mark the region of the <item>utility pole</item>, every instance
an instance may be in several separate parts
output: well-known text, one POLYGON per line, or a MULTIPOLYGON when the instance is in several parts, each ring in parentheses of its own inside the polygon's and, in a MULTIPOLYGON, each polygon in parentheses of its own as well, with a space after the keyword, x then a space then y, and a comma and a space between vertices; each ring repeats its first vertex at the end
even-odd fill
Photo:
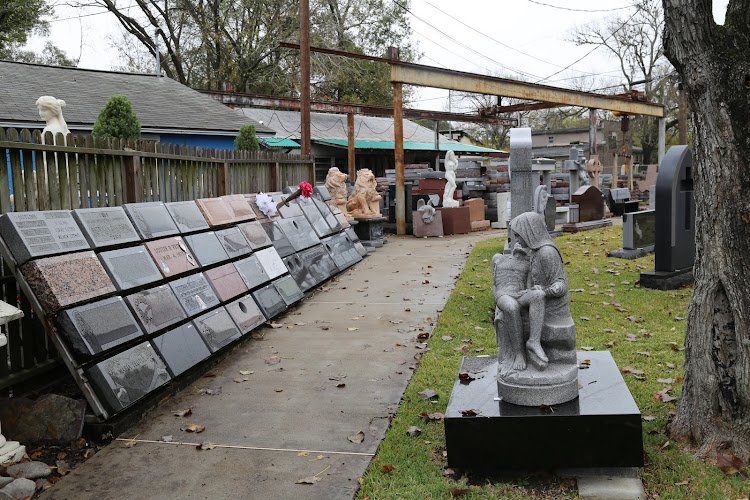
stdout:
MULTIPOLYGON (((394 82, 393 87, 394 129, 394 158, 396 179, 395 190, 396 199, 395 201, 397 230, 398 235, 406 234, 405 210, 404 165, 403 126, 403 106, 402 83, 394 82)), ((399 60, 399 50, 395 47, 389 47, 388 52, 388 59, 399 60)))
MULTIPOLYGON (((309 32, 309 0, 300 0, 300 87, 301 109, 301 153, 304 155, 309 155, 311 151, 310 122, 310 55, 309 32)), ((314 183, 316 179, 312 178, 310 182, 314 183)))

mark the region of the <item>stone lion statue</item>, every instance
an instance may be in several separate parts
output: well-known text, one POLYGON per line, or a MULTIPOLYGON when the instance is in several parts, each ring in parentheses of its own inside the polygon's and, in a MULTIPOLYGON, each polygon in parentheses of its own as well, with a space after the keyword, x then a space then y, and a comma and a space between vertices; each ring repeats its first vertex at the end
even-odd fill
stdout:
POLYGON ((348 175, 342 172, 336 167, 331 167, 328 172, 325 183, 325 185, 331 197, 329 204, 337 206, 346 217, 350 220, 353 219, 346 209, 347 199, 347 189, 346 182, 348 175))
POLYGON ((357 172, 357 176, 355 184, 355 190, 349 198, 346 204, 346 208, 353 218, 374 218, 381 217, 379 206, 379 201, 381 197, 375 190, 377 183, 374 175, 370 169, 362 169, 357 172))

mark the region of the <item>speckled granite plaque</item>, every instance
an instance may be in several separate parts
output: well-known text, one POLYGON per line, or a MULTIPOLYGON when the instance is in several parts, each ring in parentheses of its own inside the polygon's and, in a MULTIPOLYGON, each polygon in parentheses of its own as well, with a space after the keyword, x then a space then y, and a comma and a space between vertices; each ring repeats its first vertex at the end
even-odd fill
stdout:
POLYGON ((245 196, 241 194, 229 195, 221 196, 220 199, 225 203, 232 214, 235 222, 240 222, 254 220, 256 217, 255 213, 245 196))
POLYGON ((73 216, 92 248, 99 249, 141 241, 140 237, 137 233, 122 207, 104 207, 100 208, 77 209, 73 211, 73 216))
POLYGON ((273 245, 272 242, 262 225, 256 221, 251 221, 253 222, 244 223, 237 226, 242 232, 253 250, 273 245))
POLYGON ((169 278, 175 276, 199 269, 198 263, 181 236, 176 236, 148 242, 147 241, 144 245, 148 250, 160 271, 165 278, 169 278))
POLYGON ((207 232, 183 236, 193 254, 196 258, 200 266, 204 267, 219 262, 229 260, 229 256, 223 246, 214 232, 211 231, 207 232))
POLYGON ((244 255, 250 254, 252 250, 248 242, 241 231, 236 227, 232 227, 214 232, 230 258, 235 258, 244 255))
POLYGON ((166 362, 173 376, 177 376, 206 358, 211 354, 208 348, 195 327, 192 322, 183 325, 160 336, 154 338, 152 341, 157 350, 162 356, 166 362))
POLYGON ((230 224, 234 222, 234 216, 229 207, 219 198, 203 198, 194 200, 205 219, 211 227, 221 226, 230 224))
POLYGON ((73 218, 70 211, 60 210, 41 212, 14 212, 3 214, 0 218, 0 234, 11 252, 16 263, 20 265, 33 258, 55 255, 72 251, 89 250, 90 246, 73 218))
POLYGON ((178 230, 176 225, 163 203, 159 202, 150 202, 148 203, 135 203, 122 205, 125 211, 142 239, 147 240, 178 234, 178 230))
POLYGON ((251 295, 247 295, 229 303, 225 306, 228 312, 240 330, 242 334, 246 334, 265 322, 267 320, 251 295))
POLYGON ((194 316, 207 309, 219 304, 219 300, 213 291, 210 285, 201 272, 178 280, 171 281, 169 285, 188 316, 194 316))
POLYGON ((254 255, 263 267, 270 280, 289 272, 280 256, 273 247, 271 247, 256 251, 254 255))
POLYGON ((255 288, 267 282, 271 279, 267 274, 255 255, 250 256, 234 263, 234 264, 238 272, 249 289, 255 288))
POLYGON ((119 291, 125 290, 155 282, 162 279, 162 275, 148 252, 142 245, 99 253, 99 258, 108 274, 119 291))
POLYGON ((204 272, 205 276, 213 288, 216 294, 219 298, 221 302, 227 301, 239 295, 248 291, 248 289, 233 263, 226 264, 204 272))
POLYGON ((169 213, 172 217, 180 233, 185 234, 208 229, 209 227, 206 221, 197 205, 194 201, 183 201, 181 202, 174 202, 166 203, 165 205, 169 213))
POLYGON ((208 345, 212 352, 217 351, 242 335, 224 307, 220 307, 195 319, 193 322, 199 333, 208 345))
POLYGON ((34 292, 41 305, 48 314, 54 314, 59 310, 114 293, 115 287, 93 251, 88 251, 34 260, 27 263, 20 267, 22 273, 34 292))
POLYGON ((166 328, 186 318, 185 312, 175 296, 170 286, 166 285, 156 287, 129 295, 126 299, 132 309, 142 328, 146 333, 150 334, 166 328))

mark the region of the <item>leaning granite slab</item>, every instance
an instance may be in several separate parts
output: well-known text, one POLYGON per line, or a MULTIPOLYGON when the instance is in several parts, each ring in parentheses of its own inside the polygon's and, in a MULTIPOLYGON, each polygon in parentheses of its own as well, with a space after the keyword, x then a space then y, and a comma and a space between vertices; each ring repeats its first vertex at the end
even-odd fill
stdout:
POLYGON ((253 296, 266 318, 271 319, 283 312, 288 307, 276 288, 272 282, 271 283, 257 290, 252 293, 253 296))
POLYGON ((140 237, 145 240, 149 240, 179 234, 178 228, 163 203, 159 202, 151 202, 147 203, 133 203, 123 205, 123 208, 133 224, 140 237))
POLYGON ((176 377, 198 363, 209 357, 211 353, 192 322, 180 326, 161 335, 154 338, 153 343, 156 349, 165 361, 173 377, 176 377))
POLYGON ((73 216, 92 248, 101 249, 121 245, 125 245, 142 241, 122 207, 102 207, 98 208, 77 209, 73 211, 73 216))
POLYGON ((225 195, 220 197, 220 198, 228 208, 233 217, 233 222, 237 223, 256 219, 256 214, 243 194, 237 194, 235 195, 225 195))
POLYGON ((144 243, 144 245, 157 265, 164 278, 169 278, 197 270, 199 266, 196 260, 185 243, 181 236, 174 236, 144 243))
POLYGON ((188 317, 194 316, 219 304, 219 300, 206 279, 202 272, 176 280, 170 281, 169 285, 183 308, 188 317))
POLYGON ((180 202, 174 202, 166 203, 165 206, 172 217, 177 227, 181 234, 186 234, 194 232, 207 230, 209 227, 206 221, 197 205, 194 201, 184 201, 180 202))
POLYGON ((248 333, 265 322, 266 319, 262 312, 253 298, 252 295, 248 294, 234 301, 229 303, 225 306, 227 311, 243 335, 248 333))
POLYGON ((216 352, 238 338, 242 335, 229 314, 223 306, 196 318, 193 322, 197 330, 212 352, 216 352))
POLYGON ((105 269, 118 291, 123 291, 153 283, 162 279, 162 275, 147 250, 141 245, 108 251, 99 253, 99 258, 105 269))
POLYGON ((233 263, 245 283, 248 289, 253 289, 268 282, 271 279, 268 275, 255 254, 233 263))
POLYGON ((57 211, 29 212, 10 212, 0 216, 0 234, 12 255, 18 265, 24 264, 31 259, 82 250, 89 250, 90 246, 74 219, 70 211, 61 210, 57 211))
POLYGON ((126 297, 127 301, 144 332, 151 334, 169 327, 185 319, 186 315, 170 286, 162 285, 153 288, 137 292, 126 297))
POLYGON ((268 234, 259 221, 252 221, 246 223, 240 224, 237 226, 242 232, 253 250, 255 250, 269 246, 273 244, 268 234))
POLYGON ((221 198, 203 198, 195 200, 195 202, 206 220, 211 227, 224 226, 235 222, 234 214, 230 208, 221 198))
POLYGON ((227 260, 230 258, 223 246, 213 231, 183 236, 190 249, 197 260, 199 265, 203 267, 227 260))

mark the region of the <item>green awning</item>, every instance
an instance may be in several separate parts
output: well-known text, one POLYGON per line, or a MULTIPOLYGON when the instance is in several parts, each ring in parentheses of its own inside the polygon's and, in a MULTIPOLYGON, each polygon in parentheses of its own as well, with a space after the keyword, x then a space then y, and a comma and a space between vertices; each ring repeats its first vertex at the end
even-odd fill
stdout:
POLYGON ((300 148, 300 144, 291 139, 285 138, 259 138, 259 141, 268 147, 289 148, 300 148))
MULTIPOLYGON (((456 143, 443 143, 439 143, 440 151, 448 151, 472 153, 495 153, 504 151, 494 149, 471 145, 456 143)), ((395 149, 395 145, 394 141, 379 141, 355 140, 355 149, 374 149, 391 150, 395 149)), ((404 141, 404 149, 412 151, 435 151, 434 143, 430 142, 414 142, 404 141)), ((325 144, 342 147, 347 147, 349 143, 345 140, 327 139, 316 139, 315 142, 325 144)))

